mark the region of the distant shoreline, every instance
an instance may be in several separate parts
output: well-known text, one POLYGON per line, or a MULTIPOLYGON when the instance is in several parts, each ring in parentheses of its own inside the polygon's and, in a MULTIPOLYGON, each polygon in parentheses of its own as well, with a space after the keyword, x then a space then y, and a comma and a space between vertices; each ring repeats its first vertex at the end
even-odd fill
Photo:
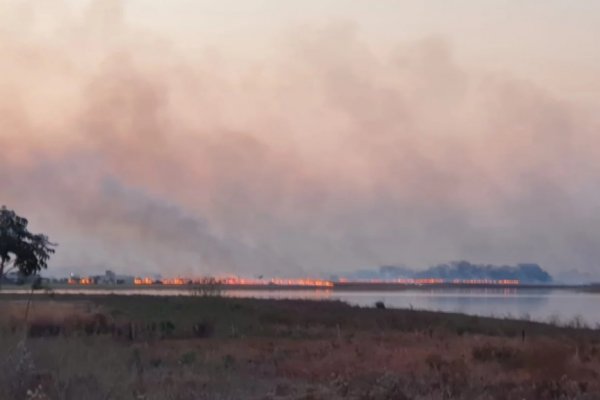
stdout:
MULTIPOLYGON (((173 290, 190 291, 206 289, 221 291, 233 290, 238 291, 296 291, 300 290, 311 291, 358 291, 381 292, 406 291, 415 290, 423 291, 457 289, 483 289, 506 290, 570 290, 590 292, 600 292, 600 285, 595 284, 585 285, 543 284, 520 284, 516 285, 508 284, 456 284, 452 283, 428 284, 423 285, 380 282, 375 283, 367 282, 336 282, 333 286, 329 287, 302 285, 285 285, 263 284, 259 285, 243 284, 238 285, 232 284, 211 286, 195 284, 188 285, 164 284, 137 285, 131 284, 104 285, 100 284, 94 285, 68 284, 51 284, 41 289, 60 290, 113 290, 117 291, 132 290, 148 291, 153 290, 173 290)), ((29 285, 3 284, 0 294, 4 290, 30 291, 29 285)))

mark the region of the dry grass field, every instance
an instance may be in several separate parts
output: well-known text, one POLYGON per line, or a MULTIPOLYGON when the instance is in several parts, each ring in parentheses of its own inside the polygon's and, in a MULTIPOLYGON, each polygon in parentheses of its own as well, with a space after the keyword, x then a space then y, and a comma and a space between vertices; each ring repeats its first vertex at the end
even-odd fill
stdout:
POLYGON ((357 308, 339 302, 281 301, 211 297, 188 297, 35 295, 25 323, 27 296, 0 295, 0 399, 98 399, 232 399, 324 399, 389 400, 408 399, 600 399, 600 332, 580 327, 559 327, 538 323, 419 311, 357 308))

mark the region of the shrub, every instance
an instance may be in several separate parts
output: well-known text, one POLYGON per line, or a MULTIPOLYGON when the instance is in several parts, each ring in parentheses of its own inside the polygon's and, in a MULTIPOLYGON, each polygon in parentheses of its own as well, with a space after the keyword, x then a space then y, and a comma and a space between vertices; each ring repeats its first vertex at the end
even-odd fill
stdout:
POLYGON ((180 364, 186 365, 190 365, 194 363, 196 360, 196 353, 192 351, 191 351, 184 353, 180 358, 180 364))
POLYGON ((157 368, 163 365, 163 360, 160 358, 151 358, 149 362, 152 367, 157 368))
POLYGON ((173 322, 166 320, 168 321, 162 321, 159 323, 159 327, 160 331, 162 337, 170 337, 174 331, 175 330, 175 326, 173 322))
POLYGON ((232 368, 235 364, 235 357, 229 354, 225 354, 227 355, 223 356, 223 365, 225 369, 228 369, 232 368))
POLYGON ((496 362, 504 367, 517 368, 522 367, 524 357, 522 351, 506 346, 496 346, 488 343, 481 346, 475 346, 472 350, 472 356, 475 361, 482 362, 496 362))
POLYGON ((193 326, 193 331, 196 337, 201 338, 206 338, 211 337, 214 333, 214 325, 207 321, 200 321, 193 326))
POLYGON ((57 324, 52 321, 47 321, 38 319, 30 323, 27 331, 28 337, 34 338, 39 337, 44 337, 57 336, 61 333, 62 329, 61 325, 57 324))

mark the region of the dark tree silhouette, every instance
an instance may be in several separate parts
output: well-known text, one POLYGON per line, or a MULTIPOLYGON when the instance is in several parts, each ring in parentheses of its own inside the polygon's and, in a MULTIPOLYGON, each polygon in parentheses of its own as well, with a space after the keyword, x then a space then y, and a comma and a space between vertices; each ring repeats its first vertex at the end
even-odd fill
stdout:
POLYGON ((13 211, 3 206, 0 209, 0 286, 5 274, 16 269, 24 276, 28 276, 36 274, 42 269, 47 268, 47 263, 50 257, 55 251, 56 244, 50 242, 47 236, 43 234, 33 234, 27 230, 28 220, 19 216, 13 211))

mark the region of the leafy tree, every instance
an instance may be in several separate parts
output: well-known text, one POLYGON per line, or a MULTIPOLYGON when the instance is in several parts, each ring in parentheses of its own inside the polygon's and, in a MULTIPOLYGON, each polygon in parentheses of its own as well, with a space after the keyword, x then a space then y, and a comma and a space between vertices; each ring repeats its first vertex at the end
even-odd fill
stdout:
POLYGON ((13 270, 17 270, 24 276, 29 276, 37 273, 42 269, 47 268, 47 263, 50 257, 55 251, 56 244, 50 242, 47 236, 43 234, 32 234, 27 228, 28 224, 28 220, 19 216, 13 211, 3 206, 0 209, 0 285, 5 274, 13 270))

